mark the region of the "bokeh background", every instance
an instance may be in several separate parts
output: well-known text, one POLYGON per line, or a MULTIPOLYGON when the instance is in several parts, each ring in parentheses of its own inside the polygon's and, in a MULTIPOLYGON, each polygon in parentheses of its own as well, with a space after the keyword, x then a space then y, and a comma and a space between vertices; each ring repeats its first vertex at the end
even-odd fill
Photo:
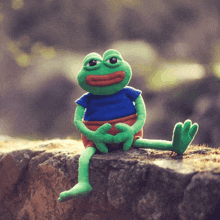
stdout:
POLYGON ((212 147, 218 147, 220 142, 220 16, 220 0, 212 0, 106 0, 0 0, 0 135, 5 135, 32 139, 69 138, 79 139, 80 135, 73 123, 75 107, 75 100, 85 92, 77 85, 76 76, 81 67, 85 54, 95 51, 102 54, 106 49, 113 48, 119 50, 126 61, 132 66, 133 76, 130 85, 143 91, 147 112, 147 119, 144 129, 144 138, 150 138, 171 140, 174 125, 189 118, 200 125, 200 129, 195 139, 194 144, 206 144, 212 147))

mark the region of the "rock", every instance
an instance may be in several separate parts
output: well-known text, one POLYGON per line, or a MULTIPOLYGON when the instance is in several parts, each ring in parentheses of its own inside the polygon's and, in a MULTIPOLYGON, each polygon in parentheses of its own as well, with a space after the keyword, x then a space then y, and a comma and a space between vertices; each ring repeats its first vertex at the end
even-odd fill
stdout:
POLYGON ((199 173, 193 176, 193 177, 190 183, 185 190, 183 200, 179 207, 181 219, 209 219, 216 220, 220 218, 219 208, 220 194, 220 177, 217 175, 207 172, 209 173, 199 173))
POLYGON ((31 157, 34 153, 30 150, 23 150, 19 151, 14 151, 10 153, 3 156, 2 155, 1 162, 1 167, 0 174, 1 178, 0 187, 0 200, 4 199, 3 198, 11 193, 15 187, 17 182, 21 179, 23 173, 27 167, 29 163, 29 161, 31 157))
POLYGON ((106 154, 95 154, 91 160, 90 167, 90 180, 93 190, 87 197, 77 198, 61 203, 56 200, 61 192, 68 189, 77 184, 79 155, 84 149, 81 141, 55 139, 46 141, 31 141, 19 139, 1 138, 0 143, 0 220, 49 219, 66 220, 75 219, 79 220, 124 219, 153 219, 157 220, 164 219, 193 219, 206 220, 210 219, 217 220, 220 216, 219 206, 220 202, 220 149, 201 146, 190 146, 184 155, 180 155, 167 151, 160 151, 148 149, 131 149, 127 152, 119 151, 106 154))

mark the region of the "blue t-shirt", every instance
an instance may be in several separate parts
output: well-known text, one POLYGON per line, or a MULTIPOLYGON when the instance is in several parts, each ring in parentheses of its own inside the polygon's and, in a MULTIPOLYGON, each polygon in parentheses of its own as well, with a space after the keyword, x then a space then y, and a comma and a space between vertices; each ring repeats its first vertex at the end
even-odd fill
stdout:
POLYGON ((87 93, 83 95, 83 96, 76 100, 76 103, 86 108, 84 115, 84 120, 87 121, 107 121, 111 120, 128 116, 136 113, 136 109, 133 102, 135 101, 137 97, 141 94, 141 91, 128 86, 116 93, 111 95, 94 95, 90 93, 87 93))

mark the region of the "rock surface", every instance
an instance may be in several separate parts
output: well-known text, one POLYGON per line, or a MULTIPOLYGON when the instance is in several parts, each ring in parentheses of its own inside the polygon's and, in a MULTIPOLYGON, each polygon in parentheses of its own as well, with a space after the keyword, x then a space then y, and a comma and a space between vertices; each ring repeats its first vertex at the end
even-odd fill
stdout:
POLYGON ((174 219, 181 219, 185 220, 192 219, 206 220, 210 219, 215 220, 220 219, 220 149, 201 146, 190 146, 183 156, 171 152, 146 149, 132 149, 127 152, 119 151, 107 154, 97 154, 91 159, 90 170, 90 180, 93 190, 89 195, 83 198, 75 198, 66 202, 60 203, 56 200, 61 192, 70 188, 77 183, 79 154, 85 149, 80 141, 55 139, 46 141, 30 141, 3 137, 0 141, 0 220, 32 220, 55 219, 70 220, 75 219, 83 220, 124 219, 128 220, 133 219, 138 220, 147 219, 151 220, 174 219))

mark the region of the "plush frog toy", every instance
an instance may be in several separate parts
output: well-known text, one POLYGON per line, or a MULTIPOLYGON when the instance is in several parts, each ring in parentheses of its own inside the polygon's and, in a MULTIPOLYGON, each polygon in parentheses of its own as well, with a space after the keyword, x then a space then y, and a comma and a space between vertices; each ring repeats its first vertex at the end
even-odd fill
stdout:
POLYGON ((198 124, 192 124, 191 120, 187 120, 183 123, 177 123, 174 128, 172 141, 142 139, 143 131, 143 127, 146 117, 145 105, 140 90, 127 86, 131 78, 132 72, 130 65, 124 60, 119 52, 111 49, 106 51, 102 57, 96 53, 90 53, 85 57, 82 68, 77 77, 78 82, 81 87, 88 92, 76 101, 77 105, 74 121, 75 125, 82 134, 82 139, 85 149, 79 158, 78 183, 71 189, 60 194, 59 201, 64 201, 77 196, 84 196, 93 190, 89 182, 89 165, 91 157, 97 152, 106 153, 113 150, 117 150, 121 148, 126 151, 132 147, 143 148, 147 148, 173 151, 179 154, 183 154, 193 139, 198 129, 198 124))

